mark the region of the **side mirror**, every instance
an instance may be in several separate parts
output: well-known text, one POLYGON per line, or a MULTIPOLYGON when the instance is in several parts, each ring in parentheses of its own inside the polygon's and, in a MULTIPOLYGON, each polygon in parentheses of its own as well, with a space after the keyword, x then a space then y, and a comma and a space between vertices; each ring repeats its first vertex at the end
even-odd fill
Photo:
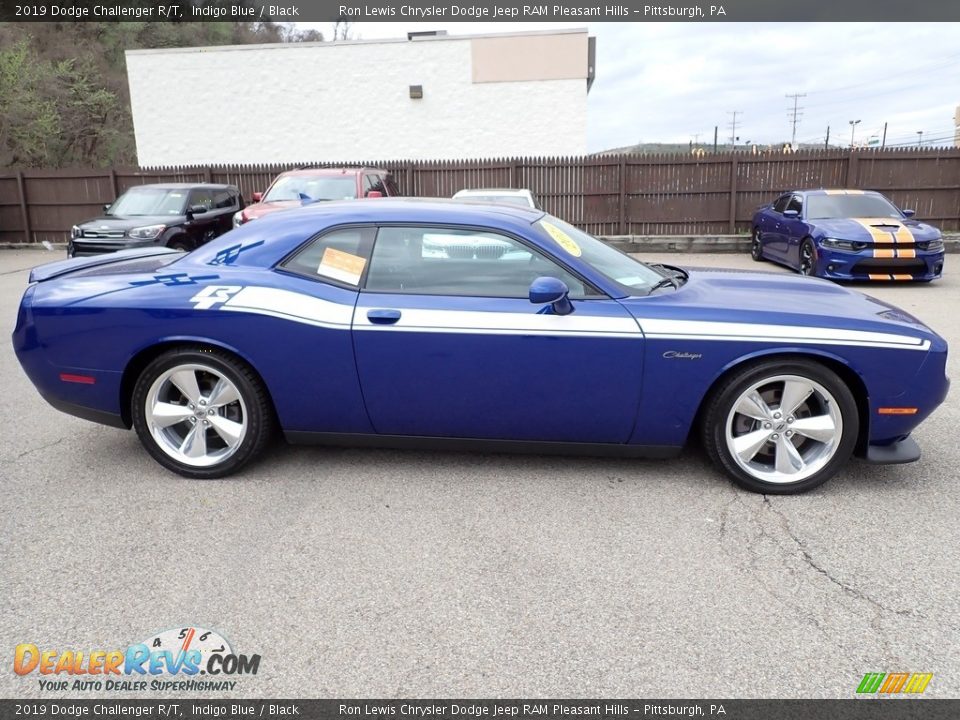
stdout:
POLYGON ((206 213, 208 210, 206 206, 199 204, 195 204, 197 205, 192 205, 187 208, 187 215, 193 215, 206 213))
POLYGON ((109 212, 109 210, 112 205, 112 203, 105 203, 103 206, 104 213, 105 212, 109 212))
POLYGON ((256 203, 261 201, 262 199, 263 193, 261 192, 253 192, 251 196, 251 202, 256 203))
POLYGON ((783 211, 784 217, 790 219, 794 219, 798 218, 800 214, 798 210, 792 209, 787 209, 783 211))
POLYGON ((531 303, 538 305, 549 305, 553 312, 558 315, 569 315, 575 310, 568 296, 569 291, 565 283, 559 279, 547 276, 535 278, 529 289, 529 299, 531 303))
POLYGON ((365 197, 370 198, 382 198, 384 194, 380 191, 376 190, 370 190, 366 193, 365 197))
POLYGON ((901 211, 904 217, 905 217, 909 218, 914 216, 916 212, 915 210, 911 209, 905 209, 901 211))

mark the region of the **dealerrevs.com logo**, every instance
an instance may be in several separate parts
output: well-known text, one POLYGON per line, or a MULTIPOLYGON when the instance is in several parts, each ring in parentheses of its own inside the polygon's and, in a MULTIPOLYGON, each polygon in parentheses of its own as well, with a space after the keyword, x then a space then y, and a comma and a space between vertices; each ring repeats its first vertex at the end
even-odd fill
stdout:
POLYGON ((257 674, 261 658, 259 654, 236 654, 229 643, 218 632, 198 627, 183 627, 165 631, 122 649, 61 650, 56 648, 42 648, 30 643, 19 644, 15 647, 13 669, 19 676, 37 676, 41 690, 48 691, 104 690, 109 691, 142 691, 146 690, 197 691, 235 690, 238 683, 236 676, 257 674))

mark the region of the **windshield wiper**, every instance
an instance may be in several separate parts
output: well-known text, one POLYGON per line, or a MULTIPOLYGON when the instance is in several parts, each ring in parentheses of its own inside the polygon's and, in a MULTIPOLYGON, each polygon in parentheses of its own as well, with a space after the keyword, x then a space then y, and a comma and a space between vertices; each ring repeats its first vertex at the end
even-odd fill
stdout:
POLYGON ((669 286, 673 287, 675 289, 679 289, 679 284, 676 278, 672 276, 668 276, 655 283, 650 289, 648 295, 661 288, 669 286))

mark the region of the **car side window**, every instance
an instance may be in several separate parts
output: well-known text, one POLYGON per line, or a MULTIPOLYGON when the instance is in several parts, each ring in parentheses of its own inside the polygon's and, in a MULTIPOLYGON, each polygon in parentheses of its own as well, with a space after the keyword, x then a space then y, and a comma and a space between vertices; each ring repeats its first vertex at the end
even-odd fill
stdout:
POLYGON ((773 210, 778 213, 782 213, 790 200, 791 196, 789 195, 783 195, 774 202, 773 206, 773 210))
POLYGON ((388 196, 399 196, 399 190, 394 178, 393 174, 387 174, 385 181, 385 185, 388 191, 388 196))
POLYGON ((378 175, 364 175, 364 196, 368 195, 370 191, 377 191, 386 196, 386 192, 382 180, 378 175))
POLYGON ((542 276, 557 277, 569 287, 571 299, 602 296, 599 292, 538 251, 511 237, 483 230, 421 227, 381 227, 378 232, 365 287, 365 291, 475 297, 527 298, 532 280, 542 276))
POLYGON ((227 190, 219 190, 214 193, 213 198, 213 207, 216 209, 232 209, 236 208, 236 198, 234 194, 227 190))
POLYGON ((794 195, 790 197, 789 201, 786 206, 785 210, 796 210, 799 216, 802 212, 802 201, 801 197, 797 195, 794 195))
POLYGON ((214 201, 212 192, 207 189, 195 189, 191 191, 189 206, 203 205, 208 211, 214 207, 214 201))
POLYGON ((282 269, 313 279, 328 280, 355 287, 359 285, 370 256, 375 230, 370 227, 355 227, 335 230, 320 236, 308 243, 280 265, 282 269))

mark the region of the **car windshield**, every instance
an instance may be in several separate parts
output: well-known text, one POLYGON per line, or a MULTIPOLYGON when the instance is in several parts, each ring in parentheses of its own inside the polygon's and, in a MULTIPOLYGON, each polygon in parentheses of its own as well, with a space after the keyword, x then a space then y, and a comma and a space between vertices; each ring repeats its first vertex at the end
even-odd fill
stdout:
POLYGON ((182 215, 185 207, 188 191, 183 189, 153 188, 131 188, 114 202, 106 212, 106 215, 125 216, 182 215))
POLYGON ((357 198, 356 180, 354 176, 292 175, 281 178, 274 183, 263 199, 264 202, 271 202, 297 200, 303 200, 303 196, 310 200, 330 200, 353 199, 357 198))
POLYGON ((518 195, 488 195, 466 194, 456 198, 461 200, 507 204, 528 207, 531 205, 525 196, 518 195))
POLYGON ((900 211, 883 197, 875 195, 807 195, 807 219, 854 218, 860 217, 867 218, 902 218, 900 211))
POLYGON ((547 214, 536 223, 559 249, 557 255, 567 254, 581 259, 608 278, 628 289, 648 292, 665 278, 664 274, 639 261, 565 222, 547 214))

